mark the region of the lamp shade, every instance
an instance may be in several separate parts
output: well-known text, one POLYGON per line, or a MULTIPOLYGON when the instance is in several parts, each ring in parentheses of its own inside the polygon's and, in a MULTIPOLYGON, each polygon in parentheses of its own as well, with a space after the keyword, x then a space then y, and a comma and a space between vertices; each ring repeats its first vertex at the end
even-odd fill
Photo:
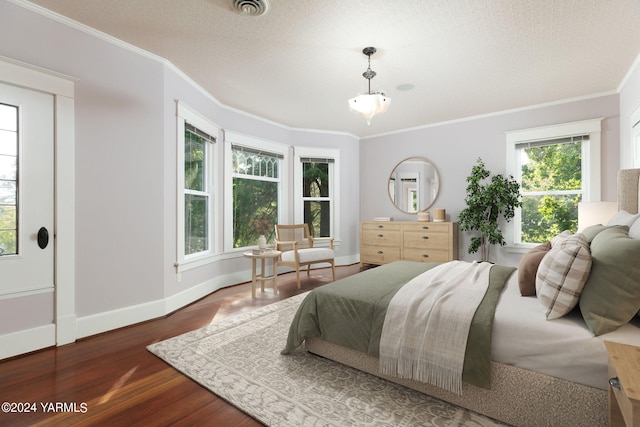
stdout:
POLYGON ((617 202, 578 202, 578 232, 582 231, 587 227, 598 224, 602 224, 606 225, 611 218, 617 213, 617 202))
POLYGON ((381 93, 374 93, 372 94, 363 94, 348 100, 350 110, 362 116, 367 119, 367 123, 370 124, 370 119, 377 114, 385 112, 389 108, 390 100, 387 96, 381 93))

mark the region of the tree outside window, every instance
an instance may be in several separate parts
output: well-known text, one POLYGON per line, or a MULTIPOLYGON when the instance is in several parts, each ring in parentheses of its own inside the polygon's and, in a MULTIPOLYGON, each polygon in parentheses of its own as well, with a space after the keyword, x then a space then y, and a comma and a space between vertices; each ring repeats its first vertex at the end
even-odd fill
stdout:
POLYGON ((314 237, 329 237, 331 233, 331 207, 330 184, 330 160, 316 161, 312 159, 302 159, 303 187, 303 200, 304 222, 308 224, 310 233, 314 237))
POLYGON ((207 177, 211 172, 206 170, 210 163, 208 159, 209 153, 208 143, 216 142, 214 138, 185 122, 184 153, 184 225, 185 229, 184 238, 184 255, 191 255, 204 252, 209 250, 210 238, 209 215, 211 195, 207 177))
POLYGON ((567 230, 575 233, 577 229, 578 209, 578 204, 582 199, 583 194, 582 171, 582 145, 587 137, 573 137, 567 139, 537 142, 530 144, 521 144, 516 146, 521 164, 521 188, 522 196, 521 219, 521 242, 526 243, 542 243, 550 240, 562 231, 567 230))
POLYGON ((278 220, 278 203, 280 188, 280 168, 281 156, 274 154, 260 152, 240 146, 234 146, 232 150, 233 186, 233 247, 237 248, 257 245, 259 235, 265 235, 267 242, 274 242, 275 233, 274 227, 278 220))

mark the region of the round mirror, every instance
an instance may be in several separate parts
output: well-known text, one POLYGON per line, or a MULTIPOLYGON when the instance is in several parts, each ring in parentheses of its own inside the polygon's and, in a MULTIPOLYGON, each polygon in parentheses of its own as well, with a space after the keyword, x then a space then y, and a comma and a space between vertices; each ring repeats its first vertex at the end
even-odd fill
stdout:
POLYGON ((390 175, 388 183, 388 194, 393 204, 400 210, 406 213, 415 213, 426 210, 434 203, 438 194, 440 185, 439 175, 434 165, 427 159, 423 157, 410 157, 397 164, 390 175))

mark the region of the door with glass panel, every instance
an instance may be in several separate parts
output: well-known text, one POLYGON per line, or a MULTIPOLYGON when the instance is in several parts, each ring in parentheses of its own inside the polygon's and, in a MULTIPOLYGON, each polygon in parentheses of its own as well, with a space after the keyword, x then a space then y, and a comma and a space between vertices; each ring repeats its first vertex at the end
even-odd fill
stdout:
POLYGON ((34 313, 28 307, 35 307, 28 302, 30 298, 47 301, 47 310, 53 312, 54 260, 53 228, 54 223, 54 103, 52 95, 0 83, 0 306, 3 312, 0 334, 35 326, 33 320, 34 313))

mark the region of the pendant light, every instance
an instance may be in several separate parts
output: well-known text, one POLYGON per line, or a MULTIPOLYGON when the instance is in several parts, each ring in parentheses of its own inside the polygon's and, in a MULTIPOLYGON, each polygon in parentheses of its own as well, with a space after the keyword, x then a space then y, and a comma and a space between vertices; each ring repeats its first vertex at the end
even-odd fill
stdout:
POLYGON ((362 74, 364 78, 368 80, 368 92, 357 96, 348 100, 350 110, 366 118, 368 126, 370 124, 371 118, 377 114, 384 113, 389 108, 390 100, 383 92, 371 92, 371 79, 376 76, 376 72, 371 69, 370 63, 371 57, 377 50, 375 47, 365 47, 362 52, 368 57, 368 69, 362 74))

